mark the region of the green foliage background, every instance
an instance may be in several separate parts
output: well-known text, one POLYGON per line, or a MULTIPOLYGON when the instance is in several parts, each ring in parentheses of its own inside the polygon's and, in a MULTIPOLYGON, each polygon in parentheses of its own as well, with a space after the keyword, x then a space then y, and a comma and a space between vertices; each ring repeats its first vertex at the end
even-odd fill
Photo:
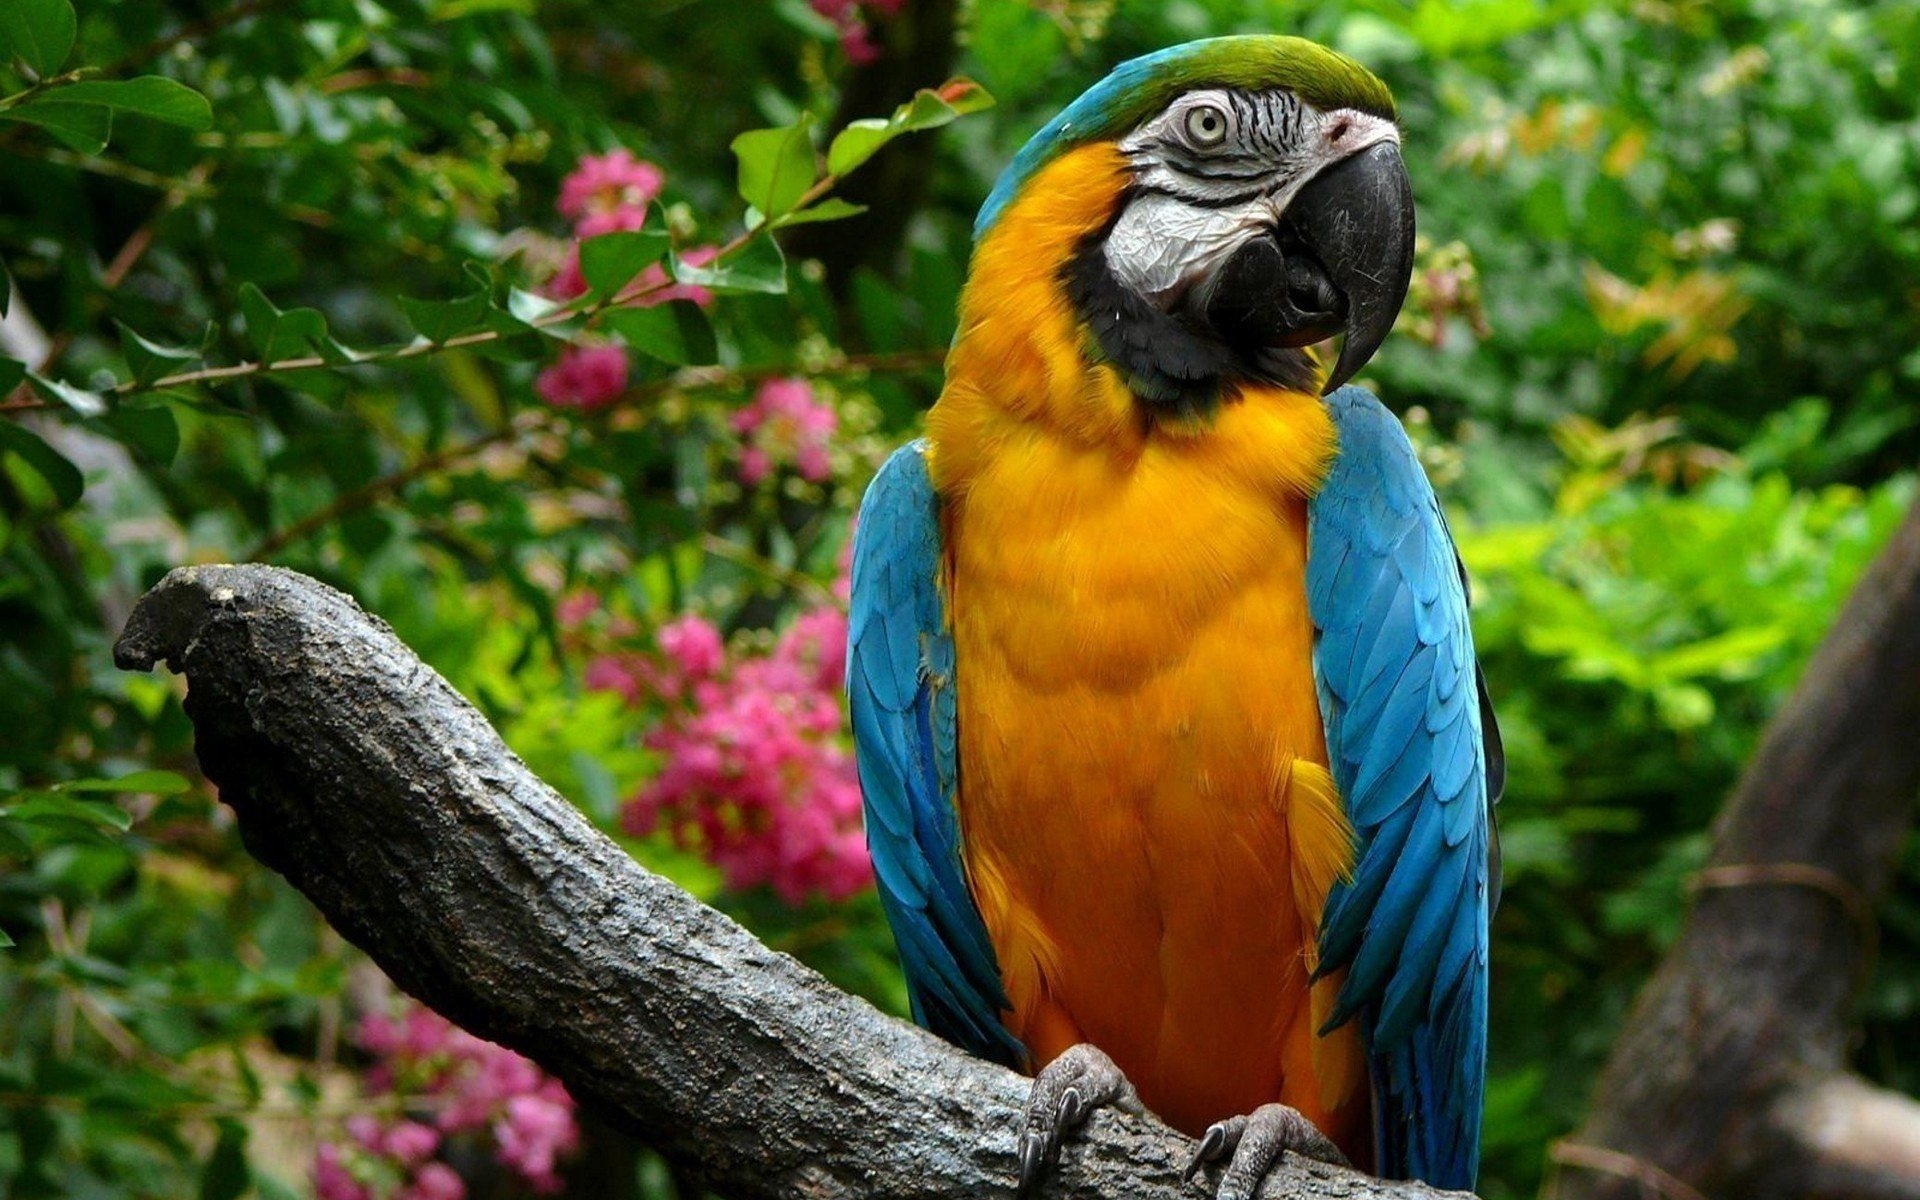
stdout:
MULTIPOLYGON (((1194 36, 1252 30, 1300 32, 1358 56, 1397 92, 1427 248, 1413 305, 1367 378, 1410 422, 1449 504, 1476 587, 1476 631, 1507 734, 1506 900, 1499 914, 1485 1194, 1534 1193, 1549 1141, 1570 1129, 1635 989, 1675 930, 1715 806, 1848 590, 1912 496, 1920 358, 1920 3, 1181 0, 915 0, 876 27, 882 65, 853 72, 806 4, 555 0, 79 0, 70 51, 59 47, 62 0, 21 0, 0 24, 0 254, 15 283, 1 356, 0 589, 0 1196, 302 1195, 311 1140, 339 1121, 343 1038, 366 969, 282 882, 250 861, 195 768, 176 682, 115 673, 107 649, 134 596, 178 563, 259 558, 312 573, 357 595, 479 705, 535 768, 603 823, 656 765, 639 746, 643 715, 581 684, 581 656, 554 615, 560 596, 589 592, 644 627, 691 608, 749 636, 822 590, 865 477, 935 395, 975 205, 1023 137, 1120 58, 1194 36), (568 323, 524 293, 563 227, 552 211, 558 182, 580 155, 624 144, 668 173, 662 227, 686 245, 742 232, 733 138, 814 114, 817 139, 940 82, 900 66, 945 55, 999 104, 894 144, 845 184, 869 214, 785 234, 787 288, 758 237, 710 312, 713 364, 641 361, 626 403, 593 416, 548 410, 529 386, 568 323), (813 376, 842 412, 833 480, 755 490, 734 483, 726 415, 769 373, 813 376), (311 354, 320 366, 154 386, 168 374, 311 354)), ((854 989, 905 1010, 877 903, 792 907, 723 889, 711 867, 654 839, 626 839, 633 852, 854 989)), ((1910 852, 1862 1012, 1859 1066, 1873 1078, 1920 1090, 1920 854, 1910 852)), ((666 1171, 598 1133, 636 1194, 673 1195, 666 1171)), ((664 243, 626 246, 622 281, 664 243)))

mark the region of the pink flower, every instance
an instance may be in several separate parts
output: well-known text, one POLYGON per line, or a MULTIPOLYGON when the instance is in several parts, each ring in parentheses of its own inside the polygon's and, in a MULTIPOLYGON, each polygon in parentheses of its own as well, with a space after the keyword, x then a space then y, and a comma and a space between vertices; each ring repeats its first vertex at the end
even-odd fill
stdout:
POLYGON ((537 1191, 550 1192, 559 1188, 558 1162, 580 1145, 571 1099, 562 1086, 521 1055, 471 1035, 423 1006, 410 1005, 399 1018, 376 1013, 363 1017, 358 1029, 360 1046, 376 1059, 366 1076, 373 1090, 392 1092, 403 1115, 392 1118, 357 1113, 346 1121, 347 1145, 325 1144, 317 1150, 313 1167, 317 1200, 464 1200, 467 1184, 449 1164, 436 1157, 443 1148, 443 1135, 458 1133, 467 1144, 476 1142, 537 1191), (397 1191, 360 1182, 365 1180, 405 1180, 397 1191))
POLYGON ((849 61, 857 66, 865 66, 877 61, 881 56, 879 48, 872 40, 869 27, 864 22, 855 22, 841 27, 840 42, 843 53, 849 61))
MULTIPOLYGON (((649 307, 677 300, 689 301, 704 309, 710 307, 714 299, 711 291, 700 285, 670 283, 665 268, 658 263, 648 266, 637 278, 636 285, 644 292, 632 301, 634 307, 649 307)), ((679 253, 680 259, 689 266, 705 266, 718 256, 718 246, 701 246, 688 249, 679 253)))
POLYGON ((429 1126, 414 1121, 404 1121, 386 1132, 380 1148, 390 1157, 407 1166, 417 1166, 431 1157, 439 1149, 440 1134, 429 1126))
POLYGON ((368 1012, 361 1017, 356 1032, 356 1040, 361 1047, 370 1053, 383 1056, 394 1053, 400 1045, 400 1026, 385 1014, 377 1012, 368 1012))
POLYGON ((376 1118, 369 1114, 356 1114, 349 1117, 345 1123, 346 1132, 361 1148, 378 1153, 382 1143, 382 1131, 376 1118))
POLYGON ((404 1054, 417 1058, 428 1058, 446 1051, 459 1032, 448 1020, 424 1006, 412 1006, 406 1014, 402 1025, 401 1046, 404 1054))
POLYGON ((637 159, 623 146, 600 156, 583 156, 562 183, 557 205, 560 214, 576 220, 625 208, 642 209, 659 195, 664 185, 664 173, 652 163, 637 159))
POLYGON ((506 1116, 493 1125, 501 1161, 526 1179, 538 1192, 549 1193, 559 1190, 559 1180, 554 1169, 558 1158, 570 1152, 578 1145, 578 1130, 573 1118, 571 1099, 561 1092, 557 1095, 516 1095, 506 1102, 506 1116))
POLYGON ((644 228, 648 211, 644 208, 620 208, 607 211, 590 213, 580 219, 575 228, 576 235, 582 241, 617 232, 635 232, 644 228))
POLYGON ((313 1170, 315 1194, 318 1200, 372 1200, 371 1193, 357 1181, 344 1165, 342 1153, 338 1147, 329 1143, 323 1143, 317 1148, 313 1170))
POLYGON ((553 406, 591 410, 603 407, 617 399, 627 386, 628 362, 625 350, 615 346, 571 346, 562 350, 559 360, 539 374, 535 382, 535 390, 543 400, 553 406))
POLYGON ((445 1163, 433 1162, 423 1166, 415 1176, 410 1186, 400 1194, 400 1200, 465 1200, 466 1186, 460 1175, 445 1163))
POLYGON ((576 225, 576 239, 569 247, 566 255, 556 273, 538 290, 549 299, 568 300, 584 294, 589 289, 580 266, 580 241, 616 232, 631 232, 643 229, 647 210, 642 208, 590 213, 576 225))
POLYGON ((657 635, 661 650, 686 678, 700 680, 717 673, 723 664, 725 656, 725 643, 718 630, 710 623, 696 615, 687 615, 662 627, 657 635))
POLYGON ((811 8, 835 25, 843 52, 850 62, 858 66, 868 65, 880 58, 881 50, 872 38, 871 17, 891 18, 899 12, 904 0, 865 0, 864 4, 851 0, 811 0, 811 8))
POLYGON ((622 826, 638 836, 662 831, 677 844, 703 853, 736 889, 767 886, 789 903, 799 904, 814 894, 842 900, 872 883, 872 870, 860 824, 861 800, 851 755, 844 744, 838 693, 846 655, 846 615, 831 605, 803 612, 766 653, 727 658, 712 627, 687 617, 661 628, 651 669, 659 673, 657 690, 648 699, 668 704, 667 717, 644 739, 665 765, 622 809, 622 826))
POLYGON ((801 477, 811 482, 822 482, 831 475, 830 442, 837 428, 837 415, 830 405, 816 400, 811 386, 801 379, 774 379, 762 384, 751 403, 735 413, 730 421, 734 431, 745 439, 740 462, 740 480, 751 487, 763 481, 777 463, 790 463, 801 477))
POLYGON ((573 629, 585 624, 593 615, 601 610, 602 604, 601 597, 591 591, 579 590, 565 596, 555 605, 555 618, 563 628, 573 629))

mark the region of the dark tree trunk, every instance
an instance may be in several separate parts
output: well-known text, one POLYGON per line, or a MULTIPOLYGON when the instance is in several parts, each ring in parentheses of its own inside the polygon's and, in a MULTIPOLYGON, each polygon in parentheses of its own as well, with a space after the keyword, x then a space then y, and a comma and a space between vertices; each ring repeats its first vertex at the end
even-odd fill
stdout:
POLYGON ((1886 891, 1920 799, 1920 504, 1916 504, 1857 588, 1789 701, 1776 716, 1716 824, 1713 852, 1682 934, 1638 1000, 1601 1082, 1586 1125, 1561 1156, 1559 1195, 1570 1200, 1619 1200, 1646 1195, 1653 1176, 1622 1161, 1596 1169, 1607 1151, 1637 1161, 1710 1196, 1744 1200, 1808 1197, 1920 1200, 1920 1102, 1873 1088, 1846 1073, 1853 1005, 1872 950, 1872 904, 1886 891))

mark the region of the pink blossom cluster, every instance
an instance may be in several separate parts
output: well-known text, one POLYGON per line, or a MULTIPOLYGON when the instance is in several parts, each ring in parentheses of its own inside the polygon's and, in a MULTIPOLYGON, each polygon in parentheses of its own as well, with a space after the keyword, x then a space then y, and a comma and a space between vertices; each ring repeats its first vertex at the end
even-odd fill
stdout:
POLYGON ((451 1138, 478 1140, 497 1160, 535 1192, 550 1195, 561 1189, 558 1164, 580 1144, 572 1099, 561 1084, 520 1055, 467 1033, 421 1005, 410 1005, 398 1018, 375 1012, 362 1017, 355 1040, 375 1060, 366 1077, 373 1092, 397 1097, 403 1115, 383 1118, 361 1113, 346 1122, 347 1142, 321 1144, 313 1166, 317 1200, 465 1200, 464 1179, 438 1156, 451 1138))
POLYGON ((905 0, 810 0, 812 9, 833 23, 837 29, 843 52, 849 61, 857 65, 867 65, 881 57, 879 48, 872 39, 871 20, 875 17, 892 17, 898 13, 905 0))
POLYGON ((740 480, 751 487, 767 479, 776 465, 791 464, 801 477, 811 482, 823 481, 830 475, 829 445, 838 423, 833 407, 817 399, 808 382, 795 378, 769 380, 759 388, 750 404, 732 414, 731 427, 743 440, 739 470, 740 480))
MULTIPOLYGON (((602 155, 584 155, 562 182, 556 208, 572 222, 574 240, 558 270, 542 289, 551 299, 570 300, 589 290, 580 266, 580 241, 610 233, 638 231, 646 225, 650 204, 661 194, 665 181, 664 170, 621 147, 602 155)), ((626 353, 615 346, 566 346, 555 363, 536 378, 536 392, 551 406, 593 410, 611 404, 625 389, 628 376, 626 353)), ((712 293, 704 287, 672 283, 661 264, 649 265, 630 285, 637 291, 630 303, 640 308, 683 299, 707 308, 713 301, 712 293)), ((680 253, 683 261, 696 266, 711 262, 718 252, 716 246, 694 247, 680 253)))
POLYGON ((665 766, 622 809, 623 826, 637 836, 664 829, 677 845, 704 853, 735 890, 767 885, 791 905, 815 895, 841 901, 872 883, 872 870, 861 827, 861 797, 852 758, 841 737, 840 683, 846 656, 847 622, 837 605, 823 605, 803 613, 765 652, 729 648, 716 627, 698 616, 684 616, 659 629, 651 652, 601 656, 588 667, 588 684, 621 692, 632 702, 664 704, 666 718, 647 735, 645 744, 659 754, 665 766))
POLYGON ((542 400, 555 407, 594 410, 612 403, 626 388, 630 364, 625 349, 612 345, 565 346, 553 364, 540 372, 535 381, 535 390, 542 400))

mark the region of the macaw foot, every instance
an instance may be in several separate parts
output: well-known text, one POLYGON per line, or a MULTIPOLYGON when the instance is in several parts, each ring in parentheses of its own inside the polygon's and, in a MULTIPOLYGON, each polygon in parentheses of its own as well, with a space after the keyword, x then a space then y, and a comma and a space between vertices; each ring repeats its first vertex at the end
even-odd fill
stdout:
POLYGON ((1228 1160, 1215 1191, 1216 1200, 1250 1200, 1261 1183, 1288 1150, 1342 1167, 1350 1165, 1345 1156, 1311 1121, 1294 1108, 1275 1103, 1263 1105, 1248 1114, 1219 1122, 1208 1128, 1182 1176, 1190 1182, 1205 1164, 1228 1160))
POLYGON ((1019 1148, 1020 1168, 1016 1197, 1032 1196, 1047 1171, 1057 1160, 1064 1135, 1085 1122, 1093 1109, 1105 1105, 1136 1113, 1145 1112, 1134 1088, 1114 1062, 1103 1052, 1087 1042, 1071 1046, 1035 1076, 1026 1107, 1019 1148))

